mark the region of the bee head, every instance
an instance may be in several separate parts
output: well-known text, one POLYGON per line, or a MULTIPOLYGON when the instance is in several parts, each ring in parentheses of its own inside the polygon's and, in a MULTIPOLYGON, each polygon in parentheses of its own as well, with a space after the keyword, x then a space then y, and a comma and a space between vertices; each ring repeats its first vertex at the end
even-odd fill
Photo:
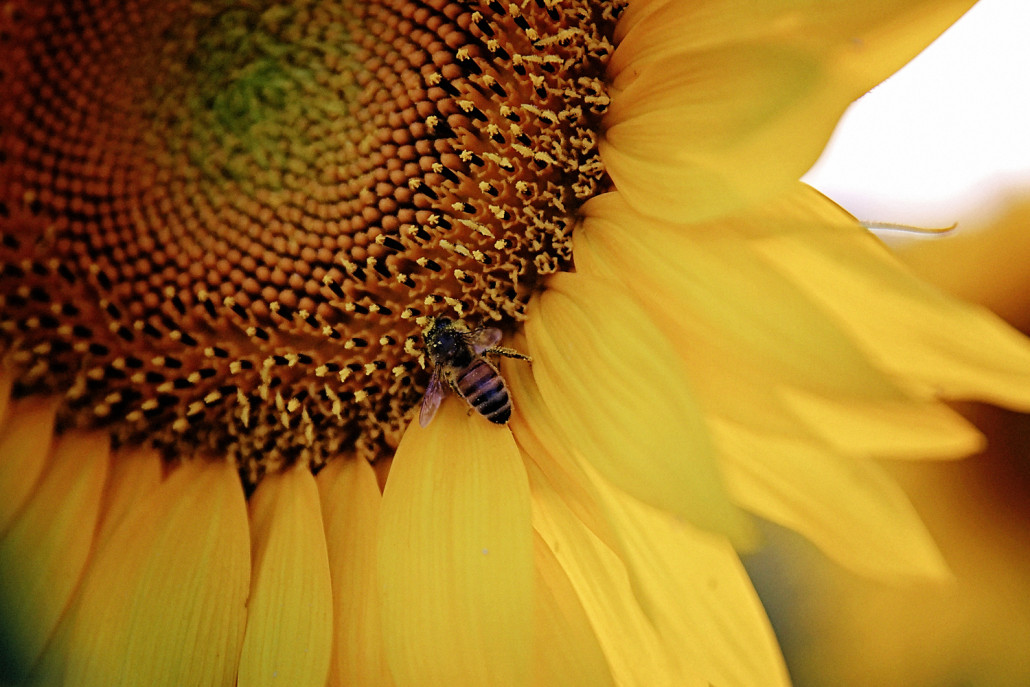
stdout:
POLYGON ((424 335, 427 352, 434 365, 451 359, 464 347, 462 334, 450 318, 435 318, 424 335))

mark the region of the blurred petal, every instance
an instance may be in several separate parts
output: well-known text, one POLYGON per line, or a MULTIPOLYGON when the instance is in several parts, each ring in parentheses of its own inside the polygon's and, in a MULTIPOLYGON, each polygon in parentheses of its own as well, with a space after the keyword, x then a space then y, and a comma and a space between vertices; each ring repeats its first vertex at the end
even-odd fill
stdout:
POLYGON ((265 476, 249 500, 253 573, 250 588, 246 633, 240 657, 238 685, 324 685, 328 676, 332 646, 332 596, 326 540, 315 479, 306 465, 296 465, 280 473, 265 476))
POLYGON ((534 538, 536 570, 535 619, 535 658, 532 684, 550 687, 569 687, 582 686, 599 687, 614 686, 613 677, 588 618, 576 593, 554 555, 538 535, 534 538))
POLYGON ((365 460, 345 456, 329 463, 317 476, 325 529, 333 594, 334 640, 329 685, 392 685, 383 654, 379 597, 376 579, 376 542, 381 496, 372 466, 365 460))
POLYGON ((493 425, 478 415, 467 415, 464 404, 452 397, 445 400, 431 426, 422 429, 416 420, 408 427, 397 450, 383 497, 379 535, 378 564, 386 655, 396 683, 402 687, 469 685, 528 685, 532 651, 533 573, 529 494, 526 476, 518 450, 507 428, 493 425))
POLYGON ((756 223, 748 228, 758 251, 843 323, 878 364, 926 393, 935 392, 947 398, 977 399, 1021 409, 1030 408, 1030 342, 989 311, 954 300, 910 274, 883 246, 842 210, 810 188, 785 200, 798 218, 788 225, 773 216, 764 227, 756 223))
POLYGON ((904 580, 949 579, 948 569, 933 540, 906 496, 894 480, 872 461, 842 456, 830 449, 819 451, 812 443, 799 441, 792 437, 760 434, 743 425, 716 420, 712 425, 724 458, 727 478, 736 498, 750 510, 772 521, 796 531, 811 540, 826 554, 854 571, 895 581, 904 580))
POLYGON ((906 393, 895 381, 875 367, 850 333, 804 290, 767 263, 749 242, 732 231, 767 219, 764 215, 748 213, 685 229, 636 214, 617 193, 592 199, 584 208, 586 216, 577 234, 574 248, 578 267, 583 274, 618 278, 674 342, 702 406, 711 414, 776 433, 821 437, 842 451, 858 455, 965 455, 979 448, 979 433, 943 404, 906 393))
POLYGON ((752 685, 789 685, 789 679, 771 627, 747 575, 732 546, 725 539, 697 529, 647 505, 628 497, 593 475, 593 481, 622 540, 632 577, 643 607, 684 670, 698 671, 712 684, 746 687, 752 685))
POLYGON ((1030 189, 1024 189, 1022 193, 1006 200, 1000 215, 961 225, 957 230, 941 236, 923 237, 891 246, 893 252, 920 277, 958 298, 986 306, 1023 331, 1030 330, 1030 312, 1027 308, 1027 285, 1030 281, 1030 207, 1030 189))
POLYGON ((78 685, 233 685, 246 616, 247 586, 250 572, 245 505, 237 474, 231 462, 185 461, 144 501, 136 501, 97 551, 87 571, 73 610, 63 683, 78 685))
POLYGON ((606 115, 601 154, 617 188, 639 212, 671 221, 691 221, 729 212, 784 192, 814 162, 847 105, 910 60, 973 4, 972 0, 844 3, 809 0, 747 2, 674 0, 632 4, 617 29, 618 45, 608 70, 613 83, 611 108, 606 115))
POLYGON ((641 500, 673 512, 705 528, 726 533, 743 542, 750 538, 749 522, 730 503, 719 474, 703 414, 688 389, 686 375, 669 341, 615 282, 562 272, 551 277, 548 289, 532 301, 533 316, 525 324, 533 366, 533 375, 556 426, 606 478, 641 500))
POLYGON ((36 663, 71 599, 90 553, 110 458, 110 442, 105 432, 68 432, 57 441, 46 472, 25 506, 0 541, 0 568, 3 572, 0 615, 4 628, 17 633, 19 655, 25 662, 17 672, 28 672, 28 668, 36 663))
POLYGON ((51 448, 56 413, 59 399, 53 398, 30 397, 25 399, 11 402, 6 423, 0 432, 0 533, 6 532, 15 516, 27 501, 44 469, 51 448))

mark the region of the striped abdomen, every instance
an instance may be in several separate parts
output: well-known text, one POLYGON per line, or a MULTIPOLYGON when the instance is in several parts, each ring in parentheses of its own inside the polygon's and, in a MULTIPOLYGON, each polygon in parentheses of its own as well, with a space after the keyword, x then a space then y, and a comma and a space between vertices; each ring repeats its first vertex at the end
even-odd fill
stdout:
POLYGON ((511 402, 503 378, 494 366, 483 358, 476 358, 465 368, 455 375, 454 384, 457 391, 473 408, 490 421, 499 424, 506 424, 511 414, 511 402))

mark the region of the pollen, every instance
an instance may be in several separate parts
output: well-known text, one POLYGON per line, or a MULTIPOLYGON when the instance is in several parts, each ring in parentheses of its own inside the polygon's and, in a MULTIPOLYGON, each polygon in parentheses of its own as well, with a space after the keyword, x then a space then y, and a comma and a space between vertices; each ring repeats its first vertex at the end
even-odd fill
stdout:
POLYGON ((610 185, 595 144, 607 103, 603 79, 622 2, 468 2, 384 0, 265 2, 102 0, 39 3, 5 2, 0 13, 0 298, 0 345, 17 377, 16 394, 63 394, 60 427, 109 427, 117 443, 150 443, 172 454, 230 455, 251 485, 267 472, 302 460, 314 469, 338 454, 374 460, 392 452, 424 389, 420 322, 441 315, 511 329, 525 318, 526 303, 548 273, 571 268, 571 234, 578 206, 610 185))

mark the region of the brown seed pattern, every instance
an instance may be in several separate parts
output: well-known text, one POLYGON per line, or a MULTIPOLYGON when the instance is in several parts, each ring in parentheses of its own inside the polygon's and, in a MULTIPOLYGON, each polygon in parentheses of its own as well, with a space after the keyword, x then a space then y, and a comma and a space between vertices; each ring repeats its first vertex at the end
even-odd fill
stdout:
POLYGON ((527 300, 544 275, 570 266, 573 218, 578 205, 608 184, 597 150, 598 126, 608 103, 603 76, 620 2, 538 0, 527 2, 365 1, 225 2, 71 0, 50 3, 8 2, 0 6, 0 335, 18 376, 17 393, 62 392, 62 426, 109 426, 121 442, 149 441, 175 452, 228 452, 252 483, 267 471, 301 459, 315 467, 334 455, 352 452, 372 460, 394 446, 428 376, 420 364, 420 332, 427 316, 444 314, 509 328, 523 318, 527 300))

